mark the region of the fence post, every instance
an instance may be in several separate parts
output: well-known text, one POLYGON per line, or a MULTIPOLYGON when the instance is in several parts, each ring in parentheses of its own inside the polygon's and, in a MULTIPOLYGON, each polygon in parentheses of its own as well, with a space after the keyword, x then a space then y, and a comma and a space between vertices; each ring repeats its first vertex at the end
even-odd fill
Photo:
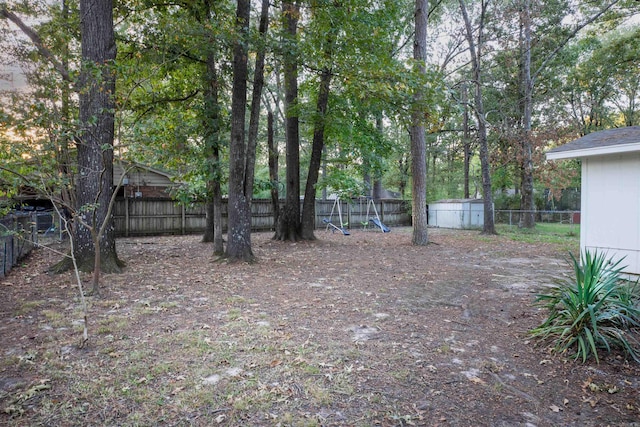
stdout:
POLYGON ((3 249, 2 264, 2 268, 1 273, 2 271, 2 276, 3 278, 6 274, 6 267, 7 249, 6 238, 4 237, 2 238, 3 242, 3 249))
POLYGON ((130 218, 129 205, 130 199, 125 195, 124 201, 125 207, 125 236, 129 238, 130 230, 130 218))
POLYGON ((181 234, 184 235, 185 235, 186 225, 186 211, 185 204, 181 204, 181 234))

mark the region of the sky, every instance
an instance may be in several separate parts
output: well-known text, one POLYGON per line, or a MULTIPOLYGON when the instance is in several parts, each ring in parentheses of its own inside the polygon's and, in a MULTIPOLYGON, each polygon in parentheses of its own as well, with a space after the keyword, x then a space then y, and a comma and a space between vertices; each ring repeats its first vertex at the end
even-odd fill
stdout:
POLYGON ((0 64, 0 91, 14 91, 22 89, 26 86, 26 81, 24 75, 19 67, 12 65, 0 64))

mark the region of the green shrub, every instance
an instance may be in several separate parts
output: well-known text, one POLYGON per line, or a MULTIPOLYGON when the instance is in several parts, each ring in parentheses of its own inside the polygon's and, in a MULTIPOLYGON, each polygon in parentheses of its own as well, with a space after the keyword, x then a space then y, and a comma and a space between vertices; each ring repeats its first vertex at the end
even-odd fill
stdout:
POLYGON ((623 279, 621 261, 613 262, 606 258, 605 254, 586 251, 582 256, 580 262, 571 254, 575 278, 558 283, 547 292, 537 296, 536 303, 548 309, 549 314, 545 321, 531 332, 534 337, 555 342, 554 349, 559 352, 576 351, 573 355, 574 359, 582 358, 583 362, 593 355, 598 363, 598 350, 603 349, 609 352, 613 348, 619 348, 640 363, 640 349, 638 338, 638 328, 640 324, 640 299, 638 282, 630 282, 623 279))

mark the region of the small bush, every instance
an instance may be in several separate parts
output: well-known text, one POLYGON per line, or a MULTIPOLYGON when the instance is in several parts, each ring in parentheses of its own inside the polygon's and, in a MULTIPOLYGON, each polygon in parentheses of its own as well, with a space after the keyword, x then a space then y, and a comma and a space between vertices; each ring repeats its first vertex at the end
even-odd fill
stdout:
POLYGON ((548 309, 550 314, 541 325, 531 331, 532 335, 543 340, 551 340, 555 342, 555 350, 560 352, 575 351, 573 357, 585 361, 592 356, 599 362, 598 350, 603 349, 609 352, 613 348, 621 349, 635 360, 640 362, 640 349, 637 329, 640 325, 640 298, 638 282, 630 282, 623 279, 620 261, 612 262, 603 254, 586 251, 582 256, 580 262, 571 254, 575 278, 559 283, 547 292, 537 296, 536 303, 548 309))

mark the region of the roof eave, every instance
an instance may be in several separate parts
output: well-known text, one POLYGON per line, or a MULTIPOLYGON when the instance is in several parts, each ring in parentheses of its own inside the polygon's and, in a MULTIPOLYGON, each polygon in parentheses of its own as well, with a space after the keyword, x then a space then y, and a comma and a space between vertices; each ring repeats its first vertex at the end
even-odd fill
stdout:
POLYGON ((583 149, 579 149, 547 152, 546 155, 547 160, 559 160, 601 156, 634 152, 640 152, 640 142, 636 143, 598 147, 583 149))

